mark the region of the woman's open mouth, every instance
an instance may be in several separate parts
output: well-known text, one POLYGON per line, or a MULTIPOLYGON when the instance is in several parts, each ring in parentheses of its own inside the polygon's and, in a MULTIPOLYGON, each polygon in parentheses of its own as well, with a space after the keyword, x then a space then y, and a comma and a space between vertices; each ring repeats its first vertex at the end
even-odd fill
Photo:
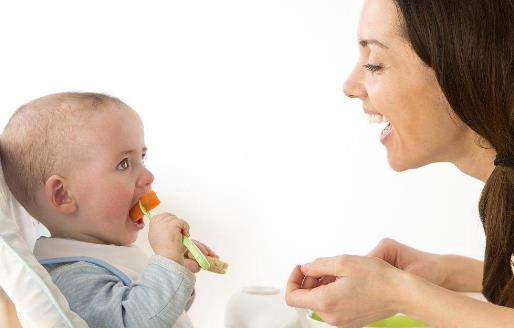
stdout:
POLYGON ((365 113, 368 117, 368 122, 371 124, 381 124, 385 123, 386 124, 385 128, 381 131, 380 138, 380 142, 384 143, 388 136, 393 132, 393 128, 390 122, 384 115, 376 113, 365 113))

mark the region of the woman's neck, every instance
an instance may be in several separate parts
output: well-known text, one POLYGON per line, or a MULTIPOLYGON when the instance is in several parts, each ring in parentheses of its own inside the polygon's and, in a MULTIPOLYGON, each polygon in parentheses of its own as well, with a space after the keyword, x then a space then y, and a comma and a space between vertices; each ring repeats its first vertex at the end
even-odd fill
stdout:
POLYGON ((461 171, 466 174, 482 181, 485 183, 488 179, 495 167, 494 165, 494 161, 496 157, 496 151, 491 147, 479 145, 475 139, 472 143, 468 144, 468 146, 461 156, 451 162, 461 171))

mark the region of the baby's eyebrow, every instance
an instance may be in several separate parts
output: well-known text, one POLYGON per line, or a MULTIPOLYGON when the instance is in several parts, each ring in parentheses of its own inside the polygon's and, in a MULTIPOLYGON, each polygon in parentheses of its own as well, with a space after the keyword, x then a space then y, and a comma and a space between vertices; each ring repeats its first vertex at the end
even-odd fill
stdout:
MULTIPOLYGON (((135 153, 138 151, 132 150, 125 150, 127 151, 123 151, 119 153, 120 157, 122 155, 133 154, 131 153, 135 153)), ((145 145, 142 149, 142 152, 143 154, 147 152, 148 149, 145 145)))

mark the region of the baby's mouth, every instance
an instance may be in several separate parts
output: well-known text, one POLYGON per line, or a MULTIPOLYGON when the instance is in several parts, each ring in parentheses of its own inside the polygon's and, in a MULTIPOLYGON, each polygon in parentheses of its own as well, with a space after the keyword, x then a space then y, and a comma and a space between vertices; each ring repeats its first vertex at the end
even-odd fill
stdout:
POLYGON ((134 223, 138 229, 140 229, 144 228, 145 224, 143 218, 138 219, 140 220, 135 221, 131 219, 134 223))
MULTIPOLYGON (((144 219, 144 217, 139 218, 138 220, 134 220, 129 213, 129 219, 139 228, 141 228, 145 226, 144 219)), ((134 207, 138 205, 139 201, 138 199, 130 208, 129 211, 134 208, 134 207)))

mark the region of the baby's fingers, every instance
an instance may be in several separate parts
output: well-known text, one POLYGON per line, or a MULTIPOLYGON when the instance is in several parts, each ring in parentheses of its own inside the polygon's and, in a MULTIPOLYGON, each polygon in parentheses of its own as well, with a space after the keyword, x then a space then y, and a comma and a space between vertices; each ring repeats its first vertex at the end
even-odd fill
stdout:
POLYGON ((188 223, 184 220, 180 219, 176 216, 170 213, 162 213, 157 215, 156 215, 151 219, 150 224, 150 228, 157 230, 168 229, 172 228, 173 230, 178 232, 183 235, 189 236, 189 232, 190 228, 188 223))
POLYGON ((219 257, 211 248, 207 246, 203 243, 197 240, 192 240, 198 247, 202 252, 205 255, 215 257, 219 257))
POLYGON ((193 259, 188 259, 187 257, 184 261, 184 266, 190 270, 190 271, 194 273, 198 273, 200 270, 201 269, 198 263, 193 259))
POLYGON ((179 219, 175 217, 175 218, 173 221, 173 222, 177 228, 178 227, 183 235, 188 236, 189 236, 189 232, 190 228, 188 223, 185 221, 181 219, 179 219))
POLYGON ((178 219, 178 217, 172 213, 164 212, 165 213, 160 213, 153 216, 151 222, 158 222, 163 220, 178 219))

